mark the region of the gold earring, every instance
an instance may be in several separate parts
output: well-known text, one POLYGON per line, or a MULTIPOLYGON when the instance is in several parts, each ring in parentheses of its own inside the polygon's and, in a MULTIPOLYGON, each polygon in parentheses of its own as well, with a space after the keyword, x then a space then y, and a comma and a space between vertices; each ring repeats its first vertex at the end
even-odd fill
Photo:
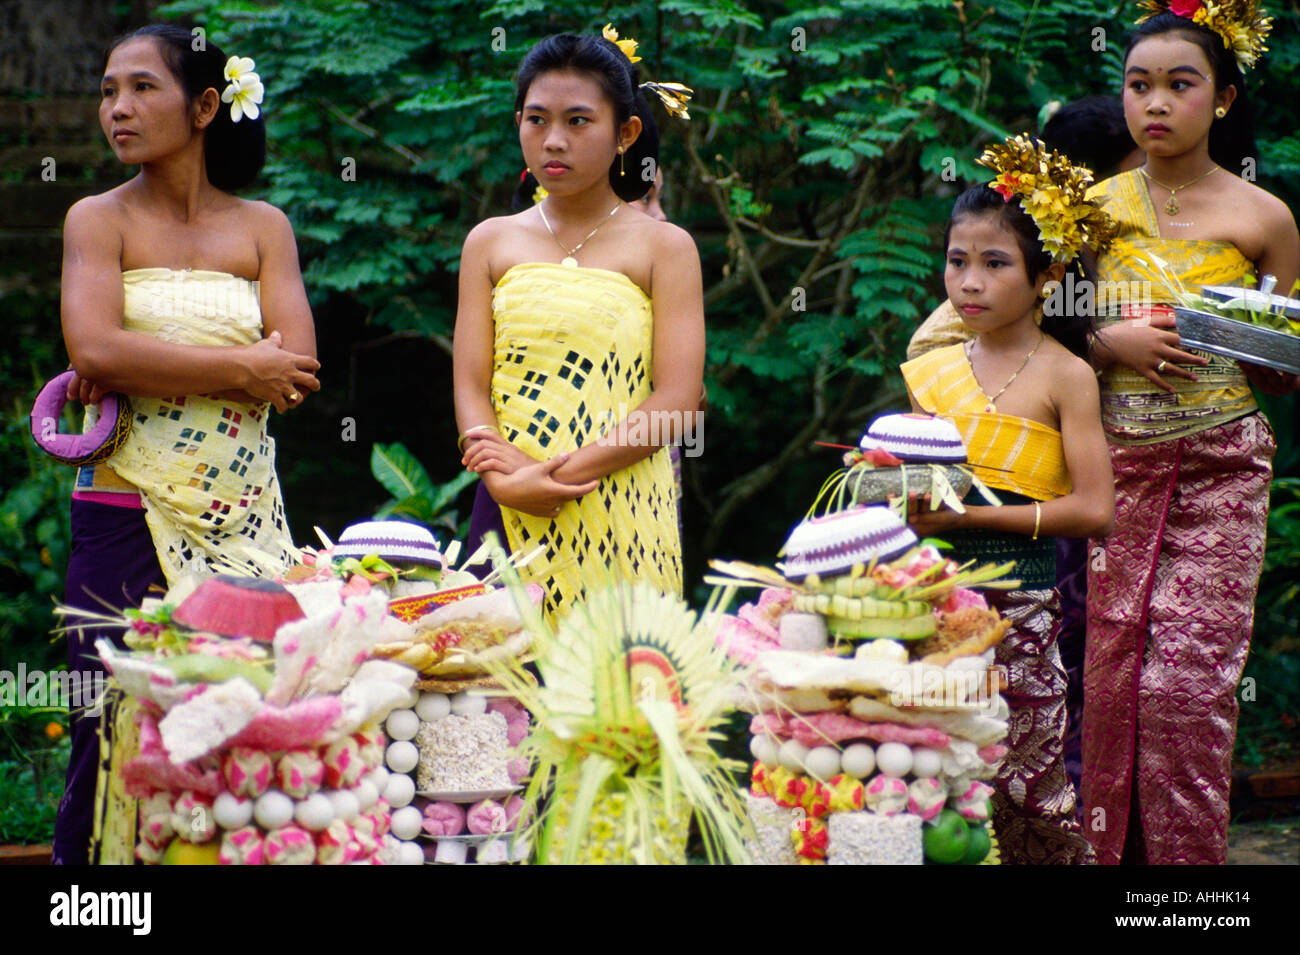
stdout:
POLYGON ((1215 114, 1217 118, 1221 119, 1225 117, 1227 113, 1226 108, 1222 107, 1217 107, 1215 110, 1215 114))
POLYGON ((620 157, 620 177, 623 177, 625 175, 624 164, 624 149, 621 145, 618 150, 620 157))

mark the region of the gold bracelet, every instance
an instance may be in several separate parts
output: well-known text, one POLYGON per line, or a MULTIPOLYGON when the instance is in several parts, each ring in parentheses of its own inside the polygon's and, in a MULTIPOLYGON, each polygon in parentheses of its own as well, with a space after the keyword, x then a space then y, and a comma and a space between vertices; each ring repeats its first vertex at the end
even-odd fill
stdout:
POLYGON ((469 428, 458 437, 457 442, 458 451, 463 454, 464 452, 464 444, 467 438, 477 432, 485 430, 500 434, 499 430, 495 426, 488 424, 481 424, 469 428))
POLYGON ((1038 540, 1041 517, 1041 507, 1039 502, 1035 502, 1035 524, 1031 540, 1038 540))

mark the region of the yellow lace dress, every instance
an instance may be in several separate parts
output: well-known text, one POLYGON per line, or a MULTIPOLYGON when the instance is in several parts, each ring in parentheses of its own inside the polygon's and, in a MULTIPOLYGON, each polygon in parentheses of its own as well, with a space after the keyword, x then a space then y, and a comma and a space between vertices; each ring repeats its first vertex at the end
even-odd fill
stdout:
MULTIPOLYGON (((268 576, 285 572, 295 558, 275 469, 275 441, 267 434, 268 403, 248 404, 196 395, 167 398, 130 397, 133 424, 127 442, 105 463, 118 477, 139 489, 159 562, 170 584, 185 572, 268 576)), ((157 268, 124 271, 124 328, 174 343, 205 346, 249 345, 263 338, 257 283, 228 273, 157 268)))
MULTIPOLYGON (((503 437, 539 461, 592 444, 651 395, 653 368, 653 308, 645 292, 623 274, 602 269, 527 262, 508 269, 493 292, 494 358, 491 399, 503 437)), ((610 572, 630 580, 647 580, 662 592, 679 594, 682 586, 681 555, 669 450, 663 448, 631 466, 603 477, 595 490, 563 507, 557 519, 533 517, 503 506, 502 515, 511 550, 546 547, 544 565, 536 569, 547 585, 546 612, 552 622, 582 595, 584 583, 610 572)))

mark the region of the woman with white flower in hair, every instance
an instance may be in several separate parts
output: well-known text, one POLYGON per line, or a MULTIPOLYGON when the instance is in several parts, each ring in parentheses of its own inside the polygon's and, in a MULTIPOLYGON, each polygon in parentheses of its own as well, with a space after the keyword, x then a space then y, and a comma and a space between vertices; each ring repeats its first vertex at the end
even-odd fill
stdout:
MULTIPOLYGON (((65 591, 68 606, 93 611, 138 605, 150 587, 189 574, 273 575, 287 569, 294 555, 274 466, 274 443, 265 429, 271 405, 283 413, 317 390, 314 325, 300 274, 293 232, 284 213, 264 203, 241 200, 230 193, 253 182, 265 161, 264 89, 250 59, 233 57, 176 26, 148 26, 112 43, 107 52, 101 84, 100 122, 115 156, 140 172, 121 186, 75 203, 65 220, 61 315, 64 338, 74 371, 66 395, 88 405, 88 424, 103 393, 118 392, 130 401, 130 433, 108 459, 79 470, 71 504, 72 548, 65 591)), ((56 826, 55 862, 86 863, 96 771, 96 721, 74 715, 67 785, 56 826)), ((71 670, 96 671, 94 640, 121 636, 86 625, 68 633, 71 670)))

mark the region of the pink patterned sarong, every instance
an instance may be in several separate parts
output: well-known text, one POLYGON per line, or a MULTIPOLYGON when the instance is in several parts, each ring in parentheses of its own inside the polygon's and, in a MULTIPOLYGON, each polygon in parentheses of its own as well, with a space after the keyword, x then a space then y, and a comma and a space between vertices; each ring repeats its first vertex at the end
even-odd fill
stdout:
POLYGON ((1148 445, 1110 447, 1117 491, 1114 530, 1104 541, 1090 541, 1087 641, 1084 680, 1083 777, 1084 829, 1103 865, 1124 862, 1222 864, 1226 861, 1229 783, 1238 707, 1235 693, 1246 659, 1263 556, 1274 441, 1264 416, 1255 414, 1181 438, 1148 445))
POLYGON ((1061 609, 1055 589, 989 593, 989 602, 1013 625, 996 650, 996 661, 1007 669, 1008 687, 1003 694, 1011 709, 1006 745, 1010 746, 994 780, 993 821, 1003 864, 1056 865, 1091 864, 1095 861, 1089 842, 1081 833, 1076 814, 1076 792, 1064 766, 1063 745, 1067 720, 1066 697, 1067 682, 1056 641, 1061 609))

